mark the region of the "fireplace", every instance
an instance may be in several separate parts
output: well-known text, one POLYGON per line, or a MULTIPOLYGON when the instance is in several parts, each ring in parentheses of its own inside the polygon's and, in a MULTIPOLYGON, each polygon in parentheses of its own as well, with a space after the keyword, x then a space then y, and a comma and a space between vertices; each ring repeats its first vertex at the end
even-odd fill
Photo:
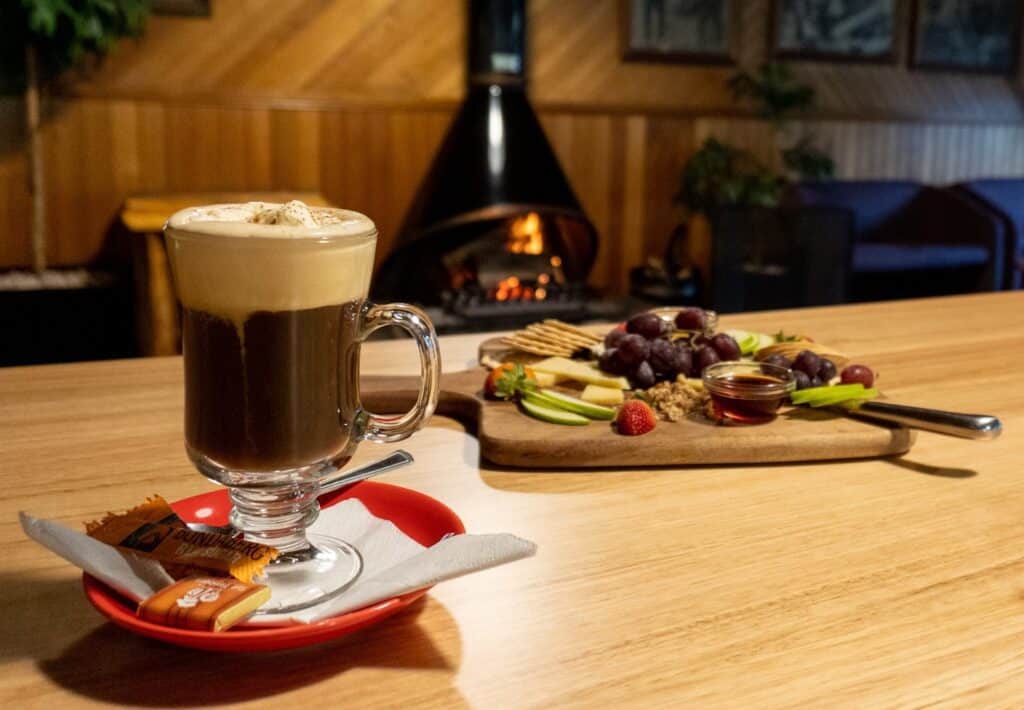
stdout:
POLYGON ((410 301, 426 306, 441 330, 478 329, 513 327, 547 317, 579 321, 592 315, 586 279, 597 254, 597 233, 575 196, 527 98, 525 83, 525 0, 469 0, 468 92, 401 226, 392 250, 375 278, 375 298, 410 301))

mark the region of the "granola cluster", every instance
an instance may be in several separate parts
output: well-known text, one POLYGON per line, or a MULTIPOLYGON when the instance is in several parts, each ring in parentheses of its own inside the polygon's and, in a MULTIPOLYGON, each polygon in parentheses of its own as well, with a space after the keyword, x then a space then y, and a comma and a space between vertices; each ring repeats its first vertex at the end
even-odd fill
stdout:
POLYGON ((713 418, 711 407, 710 398, 699 380, 690 380, 680 376, 676 381, 659 383, 645 391, 645 397, 661 419, 672 422, 680 421, 694 415, 698 415, 713 418))

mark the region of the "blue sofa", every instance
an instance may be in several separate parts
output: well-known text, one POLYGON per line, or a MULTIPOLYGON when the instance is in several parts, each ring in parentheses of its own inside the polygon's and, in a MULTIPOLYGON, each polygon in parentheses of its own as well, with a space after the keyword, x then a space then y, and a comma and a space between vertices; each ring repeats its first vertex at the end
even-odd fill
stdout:
POLYGON ((1004 288, 1020 289, 1024 283, 1024 204, 1024 178, 986 179, 960 183, 951 189, 990 212, 1002 225, 1005 235, 1006 251, 1004 261, 1004 288))
POLYGON ((793 199, 800 204, 840 207, 850 210, 854 218, 851 298, 858 301, 940 295, 965 292, 998 290, 1005 287, 1005 230, 999 219, 967 198, 954 192, 907 181, 831 181, 818 183, 804 183, 796 188, 793 199))

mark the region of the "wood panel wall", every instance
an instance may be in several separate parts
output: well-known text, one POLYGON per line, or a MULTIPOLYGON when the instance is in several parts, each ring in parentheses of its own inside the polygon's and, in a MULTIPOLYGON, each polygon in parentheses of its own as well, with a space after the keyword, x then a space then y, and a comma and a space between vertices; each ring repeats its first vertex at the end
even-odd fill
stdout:
MULTIPOLYGON (((301 110, 189 105, 151 101, 80 99, 56 103, 46 123, 45 140, 51 263, 84 264, 96 258, 125 195, 140 192, 317 189, 333 201, 367 213, 377 221, 381 231, 380 257, 387 251, 406 208, 452 117, 449 108, 370 108, 355 110, 313 109, 301 110)), ((713 135, 751 149, 767 160, 773 159, 772 136, 761 121, 737 118, 696 118, 653 114, 610 114, 542 110, 541 120, 570 180, 603 240, 592 283, 622 291, 630 268, 661 251, 679 216, 672 202, 682 164, 704 138, 713 135)), ((1024 175, 1024 124, 910 124, 895 122, 816 121, 812 129, 837 158, 842 178, 904 178, 936 183, 988 175, 1024 175)), ((21 266, 29 262, 27 183, 24 158, 16 151, 0 155, 0 264, 21 266)))
MULTIPOLYGON (((143 42, 129 42, 91 79, 66 84, 49 103, 45 132, 51 263, 69 265, 94 261, 125 194, 147 191, 317 189, 334 202, 367 212, 380 224, 382 257, 461 97, 463 79, 463 0, 236 0, 215 2, 213 19, 154 18, 143 42)), ((628 269, 661 250, 679 216, 672 202, 682 165, 704 138, 712 134, 750 148, 767 160, 774 160, 770 132, 730 103, 722 84, 732 69, 620 62, 615 0, 530 0, 531 92, 545 128, 574 187, 603 239, 592 282, 616 291, 625 290, 628 269)), ((798 127, 813 131, 836 157, 844 178, 907 178, 939 183, 992 175, 1024 175, 1024 117, 1018 85, 1006 79, 911 73, 899 67, 805 64, 798 68, 819 90, 824 110, 798 127)), ((0 268, 29 264, 29 205, 18 102, 0 99, 0 268)), ((742 2, 741 59, 755 62, 764 52, 767 0, 742 2)))
MULTIPOLYGON (((237 102, 415 104, 456 102, 464 92, 465 0, 215 0, 211 19, 154 17, 142 42, 128 42, 91 81, 77 84, 76 92, 95 96, 182 98, 237 102)), ((533 98, 541 107, 627 113, 667 112, 708 115, 743 113, 734 105, 724 84, 734 67, 621 61, 619 0, 529 0, 528 64, 533 98)), ((793 63, 800 77, 817 89, 821 114, 833 117, 941 121, 945 122, 1024 120, 1019 83, 1002 78, 907 70, 906 63, 909 0, 898 0, 897 60, 893 65, 807 62, 793 63)), ((754 66, 768 58, 768 26, 772 0, 733 0, 734 55, 739 65, 754 66)))

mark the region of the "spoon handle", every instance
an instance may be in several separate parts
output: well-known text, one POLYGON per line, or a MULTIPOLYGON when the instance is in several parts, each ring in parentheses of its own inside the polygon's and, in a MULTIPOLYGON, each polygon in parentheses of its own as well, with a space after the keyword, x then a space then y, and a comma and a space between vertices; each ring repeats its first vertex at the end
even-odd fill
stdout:
POLYGON ((413 456, 405 450, 397 450, 388 456, 359 468, 348 470, 342 470, 321 480, 319 495, 323 495, 355 483, 375 476, 388 471, 413 462, 413 456))
POLYGON ((1002 429, 1000 420, 993 416, 962 413, 924 408, 882 401, 866 401, 847 412, 859 416, 881 420, 917 429, 948 435, 978 440, 993 439, 1000 435, 1002 429))

